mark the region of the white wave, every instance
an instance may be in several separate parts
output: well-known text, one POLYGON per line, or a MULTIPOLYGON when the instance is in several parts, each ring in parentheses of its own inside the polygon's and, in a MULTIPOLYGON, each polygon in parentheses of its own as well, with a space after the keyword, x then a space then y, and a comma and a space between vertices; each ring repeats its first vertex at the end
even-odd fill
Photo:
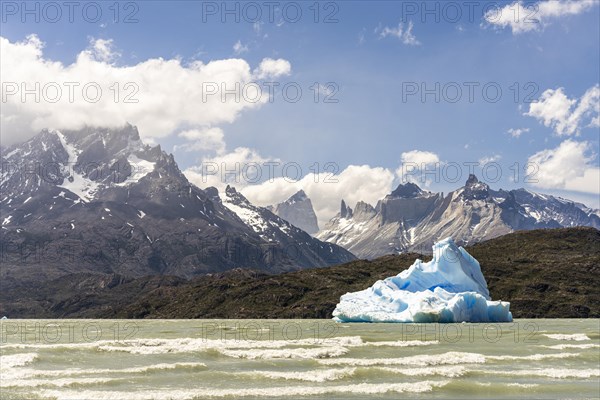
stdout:
POLYGON ((339 369, 330 369, 307 371, 295 371, 291 372, 271 371, 256 371, 236 373, 235 376, 253 376, 271 379, 277 379, 294 380, 314 382, 324 382, 337 380, 352 376, 356 372, 356 368, 341 368, 339 369))
POLYGON ((80 385, 88 385, 103 384, 120 380, 122 379, 106 378, 57 378, 49 380, 27 379, 2 379, 0 382, 0 388, 23 387, 38 387, 42 386, 65 387, 80 385))
POLYGON ((132 341, 117 341, 97 343, 97 350, 113 352, 127 352, 133 354, 155 354, 178 353, 191 353, 201 351, 213 350, 248 349, 280 349, 291 346, 325 346, 329 347, 338 346, 361 346, 365 344, 360 337, 356 336, 350 337, 343 337, 323 339, 315 338, 292 340, 247 340, 225 339, 184 338, 174 339, 140 339, 132 341))
POLYGON ((532 384, 514 383, 507 383, 509 384, 507 386, 511 387, 526 388, 526 389, 538 387, 540 385, 538 384, 532 384))
POLYGON ((412 365, 417 366, 440 365, 465 364, 476 363, 485 363, 485 355, 475 353, 453 352, 433 355, 420 355, 407 357, 391 358, 368 359, 350 358, 328 359, 318 361, 319 363, 327 365, 339 365, 362 366, 391 365, 412 365))
POLYGON ((546 347, 547 348, 560 350, 567 349, 583 349, 596 348, 600 348, 600 345, 596 344, 591 344, 587 343, 585 344, 569 344, 547 345, 542 345, 542 347, 546 347))
POLYGON ((370 342, 364 342, 363 344, 364 346, 387 347, 406 347, 421 346, 425 346, 439 344, 439 341, 426 341, 414 340, 412 341, 392 341, 370 342))
POLYGON ((513 356, 509 355, 495 356, 486 356, 487 359, 492 360, 530 360, 537 361, 547 359, 558 359, 576 357, 580 355, 579 353, 556 353, 552 354, 535 354, 527 356, 513 356))
POLYGON ((7 355, 0 355, 0 369, 4 371, 12 368, 17 367, 24 366, 33 362, 38 358, 38 353, 19 353, 21 354, 7 355))
POLYGON ((592 340, 587 336, 588 335, 581 333, 577 333, 579 334, 545 334, 543 335, 551 339, 558 340, 582 341, 592 340))
POLYGON ((462 376, 469 371, 461 366, 450 366, 448 367, 434 367, 414 368, 406 369, 390 367, 373 367, 379 370, 407 376, 440 376, 454 378, 462 376))
POLYGON ((283 349, 257 349, 241 350, 219 349, 219 353, 229 357, 252 359, 266 359, 289 358, 313 359, 333 357, 337 357, 347 353, 349 349, 342 347, 324 347, 322 348, 305 348, 283 349))
POLYGON ((164 363, 145 366, 119 369, 78 369, 48 370, 37 370, 29 368, 12 369, 8 371, 3 371, 2 378, 14 380, 26 378, 39 378, 43 377, 52 378, 62 378, 85 375, 118 374, 136 374, 157 371, 178 369, 185 368, 207 368, 206 364, 202 363, 190 362, 188 363, 171 363, 173 364, 164 363))
POLYGON ((567 369, 545 368, 544 369, 522 370, 506 370, 502 371, 496 370, 473 370, 472 372, 491 375, 516 376, 533 376, 559 379, 574 378, 583 378, 600 377, 600 370, 594 369, 567 369))
POLYGON ((134 392, 78 390, 68 391, 43 390, 41 395, 59 400, 79 400, 84 399, 107 400, 147 400, 156 398, 174 400, 190 400, 198 398, 241 397, 291 397, 345 394, 372 395, 390 393, 419 393, 430 392, 435 388, 447 385, 450 381, 424 381, 411 383, 391 383, 373 384, 367 383, 331 386, 294 386, 235 389, 198 388, 182 390, 141 390, 134 392))

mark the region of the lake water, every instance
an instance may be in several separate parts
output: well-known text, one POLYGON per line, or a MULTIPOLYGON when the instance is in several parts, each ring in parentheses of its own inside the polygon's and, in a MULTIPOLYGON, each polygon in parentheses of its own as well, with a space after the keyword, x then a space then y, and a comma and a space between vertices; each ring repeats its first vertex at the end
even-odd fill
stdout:
POLYGON ((230 398, 265 399, 325 398, 329 399, 390 398, 489 399, 508 398, 546 399, 567 398, 600 398, 600 320, 518 320, 510 324, 340 324, 325 320, 7 320, 1 321, 0 370, 0 399, 178 399, 230 398))

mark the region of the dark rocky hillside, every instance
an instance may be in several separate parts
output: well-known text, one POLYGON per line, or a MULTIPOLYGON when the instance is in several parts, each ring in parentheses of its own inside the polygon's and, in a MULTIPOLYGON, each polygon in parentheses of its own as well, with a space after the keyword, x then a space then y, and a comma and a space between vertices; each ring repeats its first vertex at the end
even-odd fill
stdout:
MULTIPOLYGON (((393 256, 385 256, 371 261, 359 260, 336 266, 271 275, 265 273, 240 269, 198 277, 191 280, 169 276, 153 276, 134 279, 112 274, 107 275, 79 274, 64 276, 34 287, 14 282, 3 282, 0 293, 1 313, 10 317, 101 318, 329 318, 341 294, 366 288, 377 280, 397 274, 411 265, 419 255, 413 253, 393 256)), ((466 248, 480 263, 488 284, 492 298, 511 302, 511 310, 515 318, 600 318, 600 231, 593 228, 561 228, 516 232, 466 248)))

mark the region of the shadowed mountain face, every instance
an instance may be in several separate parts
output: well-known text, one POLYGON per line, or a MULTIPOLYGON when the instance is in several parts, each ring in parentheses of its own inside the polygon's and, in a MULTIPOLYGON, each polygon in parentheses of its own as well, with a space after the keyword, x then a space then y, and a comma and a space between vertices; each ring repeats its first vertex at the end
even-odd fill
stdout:
POLYGON ((429 253, 432 243, 451 236, 460 244, 471 244, 503 235, 514 231, 547 228, 582 226, 600 227, 600 210, 592 210, 581 204, 548 195, 537 194, 524 189, 495 191, 471 174, 465 185, 444 197, 443 194, 424 191, 412 183, 401 185, 373 208, 360 202, 352 212, 342 200, 341 212, 330 221, 324 229, 316 235, 319 239, 340 245, 360 258, 372 258, 388 254, 410 251, 429 253), (359 208, 364 211, 358 213, 359 208))
POLYGON ((317 219, 311 200, 306 195, 302 189, 285 201, 273 206, 266 207, 275 214, 295 226, 310 234, 316 234, 319 230, 317 219))
MULTIPOLYGON (((371 261, 359 260, 332 267, 303 270, 275 275, 239 269, 196 277, 190 280, 165 275, 134 278, 112 274, 105 275, 85 273, 71 275, 40 283, 15 282, 8 287, 0 280, 0 314, 11 317, 86 318, 329 318, 343 294, 368 288, 378 280, 396 275, 411 266, 417 257, 427 261, 427 257, 412 253, 397 255, 389 255, 371 261)), ((491 297, 511 302, 510 310, 515 318, 600 318, 600 297, 597 289, 600 284, 600 231, 592 228, 561 228, 516 232, 465 248, 479 261, 491 297)))
MULTIPOLYGON (((25 279, 40 279, 78 272, 118 273, 133 276, 168 274, 184 277, 242 267, 275 272, 335 264, 353 259, 351 254, 335 245, 313 240, 301 248, 290 245, 296 241, 283 230, 275 239, 268 240, 236 213, 224 205, 215 189, 205 191, 191 184, 181 172, 172 156, 161 150, 160 146, 152 147, 143 144, 135 127, 129 125, 117 130, 89 128, 78 131, 63 131, 45 130, 27 142, 2 150, 2 163, 0 211, 2 254, 2 278, 13 276, 25 279)), ((277 217, 270 213, 264 217, 268 223, 281 223, 277 217)))

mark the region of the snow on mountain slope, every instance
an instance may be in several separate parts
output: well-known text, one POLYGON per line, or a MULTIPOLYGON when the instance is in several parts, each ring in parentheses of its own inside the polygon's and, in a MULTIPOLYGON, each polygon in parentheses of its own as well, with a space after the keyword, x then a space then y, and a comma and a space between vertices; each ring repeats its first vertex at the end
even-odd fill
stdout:
MULTIPOLYGON (((218 193, 223 205, 235 213, 265 241, 271 243, 282 243, 287 252, 294 253, 298 258, 323 262, 332 258, 350 261, 355 258, 351 253, 336 245, 317 240, 301 229, 282 219, 266 208, 254 206, 240 193, 228 185, 224 193, 218 193)), ((217 191, 213 187, 211 190, 217 191)))
POLYGON ((340 263, 355 259, 348 251, 329 243, 322 243, 270 213, 264 219, 264 232, 259 229, 260 222, 252 210, 259 210, 246 201, 245 208, 225 207, 215 190, 203 190, 191 184, 180 170, 172 155, 165 153, 159 146, 151 147, 142 142, 135 127, 128 125, 120 129, 86 128, 76 131, 45 130, 26 142, 2 149, 2 170, 0 184, 0 239, 12 253, 4 254, 3 273, 20 275, 27 274, 40 279, 46 274, 53 276, 73 272, 117 273, 133 276, 160 274, 169 274, 187 277, 209 272, 220 272, 235 268, 249 268, 272 272, 279 272, 340 263), (22 246, 31 247, 36 251, 25 251, 22 246))
MULTIPOLYGON (((361 258, 374 258, 386 254, 413 251, 427 253, 435 241, 452 236, 461 244, 472 244, 518 230, 578 226, 589 226, 600 228, 600 220, 594 211, 580 204, 548 195, 543 195, 520 189, 509 191, 495 191, 471 174, 464 186, 445 196, 424 191, 412 183, 401 185, 377 204, 373 211, 357 213, 351 210, 343 203, 340 211, 316 237, 342 246, 361 258)), ((356 207, 364 210, 365 206, 360 203, 356 207)))

